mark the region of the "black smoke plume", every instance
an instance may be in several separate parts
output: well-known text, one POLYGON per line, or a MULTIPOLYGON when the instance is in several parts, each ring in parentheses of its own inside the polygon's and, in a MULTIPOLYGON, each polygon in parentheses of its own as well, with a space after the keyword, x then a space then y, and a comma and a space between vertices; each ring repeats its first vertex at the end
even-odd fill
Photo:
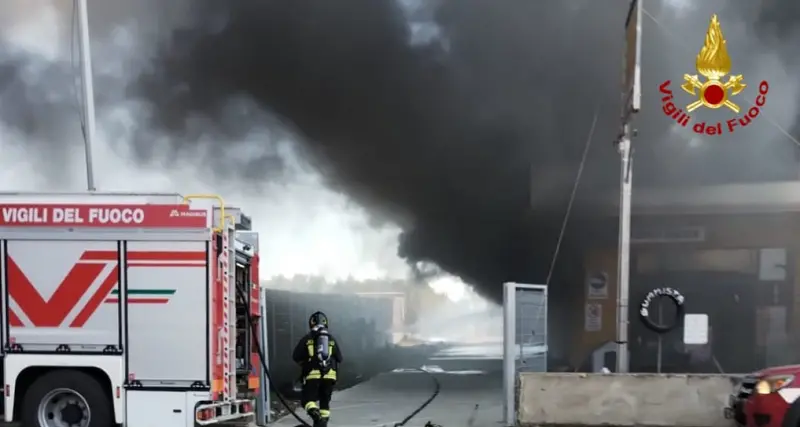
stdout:
MULTIPOLYGON (((411 261, 432 261, 493 293, 502 280, 543 280, 549 263, 564 203, 595 109, 609 126, 602 126, 603 148, 610 151, 619 88, 609 83, 618 80, 619 32, 604 31, 607 25, 622 28, 624 2, 610 2, 603 8, 590 7, 588 2, 547 3, 518 1, 501 4, 475 0, 432 2, 411 12, 395 1, 353 0, 342 2, 254 2, 210 3, 195 10, 198 26, 177 32, 150 75, 144 77, 135 90, 154 105, 153 125, 177 135, 185 134, 185 118, 200 114, 212 121, 234 96, 248 96, 292 126, 308 151, 328 173, 331 184, 340 187, 367 206, 379 207, 405 226, 400 252, 411 261), (541 223, 534 227, 527 226, 532 176, 542 181, 541 223), (222 16, 226 22, 222 28, 211 23, 222 16), (587 67, 592 61, 609 67, 587 67), (586 37, 593 32, 605 37, 586 37), (563 25, 573 19, 577 25, 563 25)), ((232 117, 227 129, 247 131, 248 124, 232 117)))
MULTIPOLYGON (((190 149, 201 135, 214 135, 219 147, 230 148, 264 118, 230 106, 240 99, 253 103, 271 117, 270 125, 292 134, 306 155, 324 172, 330 186, 345 192, 383 218, 395 220, 404 228, 399 252, 411 262, 430 261, 476 285, 485 294, 497 298, 501 281, 543 282, 546 277, 576 171, 595 114, 598 121, 578 199, 609 193, 611 202, 618 173, 612 142, 618 133, 624 19, 629 5, 625 0, 498 1, 480 0, 347 0, 343 1, 193 0, 187 3, 154 3, 123 16, 110 2, 93 15, 104 37, 115 22, 133 21, 159 43, 150 68, 129 85, 128 98, 142 100, 149 114, 135 142, 140 162, 153 161, 153 134, 170 135, 156 140, 176 150, 190 149)), ((647 10, 660 24, 645 18, 643 111, 637 121, 637 185, 686 185, 783 178, 793 169, 793 145, 765 120, 723 141, 704 141, 698 150, 692 132, 674 128, 660 110, 658 84, 671 78, 676 89, 682 74, 691 72, 711 13, 720 13, 736 69, 750 78, 744 98, 753 99, 758 80, 769 79, 776 89, 766 108, 782 126, 794 132, 798 80, 793 49, 800 11, 790 0, 685 2, 644 0, 647 10)), ((578 202, 558 267, 565 270, 581 260, 572 257, 599 237, 616 233, 604 222, 601 230, 594 220, 606 215, 601 208, 578 202)), ((249 163, 246 173, 231 179, 268 180, 280 166, 271 155, 249 163)), ((207 162, 223 175, 230 164, 223 149, 207 162)), ((16 91, 13 105, 42 106, 44 101, 16 91)), ((3 114, 3 119, 18 127, 13 114, 3 114)), ((53 126, 51 120, 40 120, 38 127, 53 126)))

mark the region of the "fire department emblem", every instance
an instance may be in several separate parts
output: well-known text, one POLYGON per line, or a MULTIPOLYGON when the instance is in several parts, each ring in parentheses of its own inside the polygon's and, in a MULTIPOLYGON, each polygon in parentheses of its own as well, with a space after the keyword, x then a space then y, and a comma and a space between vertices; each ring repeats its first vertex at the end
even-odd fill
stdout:
POLYGON ((687 112, 691 112, 703 106, 712 109, 717 109, 725 106, 736 113, 740 113, 740 107, 728 98, 737 95, 746 87, 742 75, 731 75, 727 82, 723 83, 722 79, 731 72, 731 60, 728 54, 726 44, 717 15, 713 15, 708 28, 703 46, 696 58, 696 71, 708 80, 704 82, 696 75, 685 74, 682 89, 693 96, 697 96, 698 100, 690 104, 686 108, 687 112))

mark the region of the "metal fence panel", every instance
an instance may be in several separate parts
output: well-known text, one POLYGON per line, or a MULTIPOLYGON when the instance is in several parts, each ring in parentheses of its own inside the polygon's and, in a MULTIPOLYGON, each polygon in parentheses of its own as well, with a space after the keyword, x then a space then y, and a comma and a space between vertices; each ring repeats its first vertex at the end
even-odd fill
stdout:
POLYGON ((547 286, 541 285, 506 283, 504 287, 504 396, 504 420, 508 426, 513 422, 516 409, 516 382, 519 372, 526 371, 545 372, 547 368, 547 286))
POLYGON ((365 298, 349 294, 304 293, 282 290, 266 289, 264 299, 266 304, 268 332, 268 349, 271 372, 277 387, 287 387, 298 378, 300 371, 292 360, 292 352, 298 341, 308 332, 308 317, 316 311, 323 311, 329 317, 331 333, 341 342, 346 361, 344 369, 358 369, 379 351, 385 348, 387 330, 391 328, 392 304, 389 298, 365 298))

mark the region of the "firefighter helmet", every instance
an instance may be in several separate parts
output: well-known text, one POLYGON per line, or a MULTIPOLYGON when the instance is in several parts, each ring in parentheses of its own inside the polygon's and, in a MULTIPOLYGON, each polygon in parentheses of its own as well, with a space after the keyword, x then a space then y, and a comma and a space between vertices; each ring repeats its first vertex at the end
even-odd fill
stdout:
POLYGON ((319 326, 328 327, 328 319, 326 315, 320 311, 313 313, 309 318, 309 328, 314 328, 315 326, 319 326))

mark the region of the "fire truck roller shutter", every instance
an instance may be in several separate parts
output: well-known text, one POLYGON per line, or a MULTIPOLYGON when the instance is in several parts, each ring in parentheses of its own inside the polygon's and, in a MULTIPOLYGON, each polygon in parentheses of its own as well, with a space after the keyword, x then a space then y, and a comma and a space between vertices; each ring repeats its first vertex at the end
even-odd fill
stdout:
POLYGON ((127 315, 127 336, 128 374, 144 385, 158 387, 166 383, 174 387, 187 387, 196 382, 206 383, 209 371, 209 357, 205 350, 210 344, 207 326, 208 318, 206 310, 198 309, 209 305, 208 241, 127 241, 126 247, 127 315))

